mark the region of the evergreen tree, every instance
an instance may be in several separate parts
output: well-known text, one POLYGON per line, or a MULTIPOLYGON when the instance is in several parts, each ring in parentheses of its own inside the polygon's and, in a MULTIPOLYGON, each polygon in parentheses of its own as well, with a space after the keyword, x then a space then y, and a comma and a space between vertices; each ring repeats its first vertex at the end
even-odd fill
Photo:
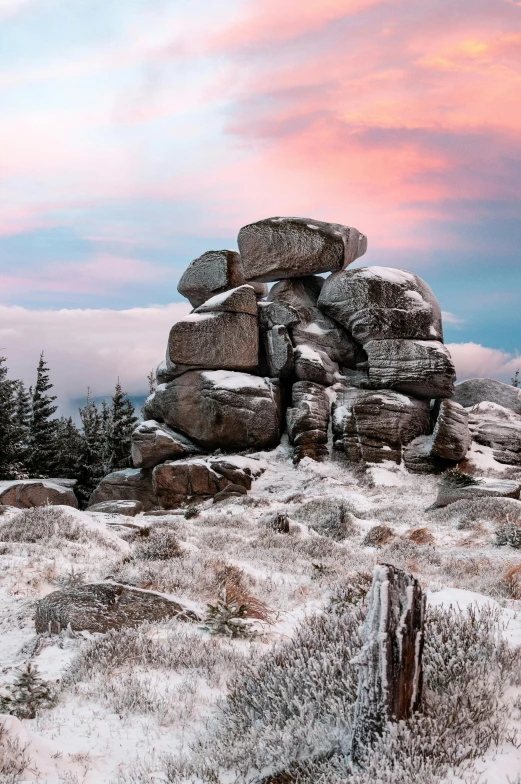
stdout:
POLYGON ((49 379, 48 367, 42 351, 37 369, 37 378, 32 397, 32 410, 30 426, 29 449, 27 463, 32 475, 40 477, 49 477, 54 473, 58 461, 56 431, 56 420, 52 418, 58 407, 54 403, 56 396, 49 393, 53 386, 49 379))
POLYGON ((137 422, 137 418, 132 403, 122 388, 118 378, 110 410, 110 419, 107 442, 110 470, 113 471, 131 467, 131 436, 137 422))
POLYGON ((5 357, 0 357, 0 479, 7 479, 16 478, 16 466, 19 448, 19 434, 16 425, 15 411, 16 407, 16 382, 7 378, 8 370, 5 357))
POLYGON ((18 433, 19 446, 18 453, 19 478, 26 478, 28 474, 27 462, 28 458, 28 446, 30 435, 31 409, 32 389, 27 390, 22 381, 16 381, 15 404, 15 412, 14 414, 16 426, 18 433))
POLYGON ((519 379, 520 374, 520 370, 518 369, 517 368, 514 375, 511 379, 511 385, 517 388, 520 386, 521 382, 520 377, 519 379))
POLYGON ((56 449, 57 459, 55 468, 56 474, 60 477, 73 479, 77 478, 78 471, 82 456, 83 446, 83 439, 82 435, 74 423, 71 417, 66 418, 62 417, 56 420, 56 449))
POLYGON ((99 482, 108 472, 106 457, 107 450, 103 416, 99 411, 97 405, 92 399, 90 389, 87 392, 86 404, 79 410, 82 425, 80 455, 76 466, 76 476, 78 483, 75 490, 82 507, 87 505, 90 495, 99 482))
POLYGON ((10 688, 10 695, 0 699, 0 708, 1 712, 9 713, 23 719, 34 719, 38 710, 51 707, 55 703, 50 687, 39 675, 37 668, 28 663, 25 669, 19 671, 19 675, 10 688))

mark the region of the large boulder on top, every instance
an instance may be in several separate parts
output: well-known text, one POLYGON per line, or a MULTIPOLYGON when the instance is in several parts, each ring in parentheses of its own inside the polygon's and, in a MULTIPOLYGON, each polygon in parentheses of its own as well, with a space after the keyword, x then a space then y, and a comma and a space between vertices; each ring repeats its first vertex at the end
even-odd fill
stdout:
POLYGON ((286 416, 290 443, 295 446, 294 457, 295 464, 306 456, 318 461, 328 458, 327 437, 330 413, 330 405, 328 395, 322 386, 308 381, 299 381, 292 386, 292 407, 287 410, 286 416))
POLYGON ((148 398, 145 405, 145 417, 164 422, 176 430, 180 430, 204 449, 244 450, 250 448, 260 449, 275 446, 279 443, 281 410, 280 387, 276 382, 257 376, 225 370, 207 371, 188 371, 167 385, 160 386, 155 393, 148 398))
POLYGON ((153 488, 151 471, 146 469, 133 469, 129 468, 110 473, 102 479, 91 495, 89 501, 89 508, 106 501, 135 500, 142 502, 145 512, 155 508, 158 504, 157 497, 153 488))
POLYGON ((37 603, 35 615, 35 626, 38 633, 58 634, 69 626, 73 632, 87 631, 93 633, 105 633, 112 629, 134 627, 146 621, 151 622, 164 620, 175 617, 180 620, 191 621, 199 620, 195 614, 178 603, 152 592, 110 583, 95 583, 53 592, 37 603))
POLYGON ((269 302, 290 307, 295 311, 298 317, 298 322, 288 325, 291 338, 294 346, 306 346, 315 351, 325 352, 331 361, 342 367, 356 368, 357 346, 347 331, 320 309, 317 305, 320 292, 324 283, 322 278, 315 276, 308 276, 290 280, 283 280, 273 286, 268 296, 269 302))
POLYGON ((245 285, 211 298, 193 313, 174 324, 170 332, 168 347, 168 355, 172 363, 179 366, 214 369, 251 370, 257 367, 259 346, 256 298, 252 287, 245 285))
POLYGON ((521 414, 521 388, 517 388, 493 379, 483 378, 474 378, 456 384, 454 391, 453 399, 465 407, 474 406, 484 401, 488 401, 512 410, 517 414, 521 414))
POLYGON ((177 288, 180 294, 188 299, 193 307, 198 307, 214 295, 244 284, 245 280, 239 253, 232 250, 219 250, 217 251, 209 251, 191 262, 187 269, 182 275, 177 288))
POLYGON ((27 479, 25 480, 12 480, 0 481, 0 504, 24 509, 48 505, 64 505, 78 508, 78 502, 71 485, 77 484, 75 481, 55 479, 27 479))
POLYGON ((442 343, 435 341, 385 339, 387 340, 371 340, 363 346, 367 353, 369 372, 369 382, 372 388, 393 390, 421 398, 452 398, 454 387, 455 371, 449 351, 442 343))
POLYGON ((268 282, 277 280, 340 270, 365 253, 367 246, 367 238, 356 229, 351 227, 303 218, 287 217, 275 217, 262 220, 244 227, 239 232, 238 243, 245 275, 248 279, 268 282))
POLYGON ((166 460, 179 459, 203 453, 203 450, 187 438, 184 434, 176 432, 163 423, 159 423, 154 420, 148 420, 139 424, 133 432, 131 450, 133 465, 137 468, 152 468, 166 460))
POLYGON ((333 387, 336 397, 332 409, 333 441, 335 448, 344 450, 347 457, 354 462, 380 462, 388 460, 401 463, 402 447, 420 435, 428 434, 430 428, 430 409, 429 402, 394 392, 388 391, 371 391, 356 389, 339 383, 333 387))
POLYGON ((415 274, 397 269, 381 267, 367 267, 338 272, 327 278, 321 290, 318 302, 319 307, 347 329, 359 343, 364 344, 371 340, 394 339, 411 339, 443 341, 441 310, 436 298, 430 287, 415 274))

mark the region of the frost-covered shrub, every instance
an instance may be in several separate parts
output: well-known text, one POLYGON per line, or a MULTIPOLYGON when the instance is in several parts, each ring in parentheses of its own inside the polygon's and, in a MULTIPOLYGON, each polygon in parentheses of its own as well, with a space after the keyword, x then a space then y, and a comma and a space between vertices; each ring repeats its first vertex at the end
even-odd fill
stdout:
POLYGON ((316 498, 309 499, 292 510, 291 516, 296 520, 308 526, 323 535, 339 541, 358 533, 358 528, 353 517, 351 506, 344 499, 324 496, 316 498))
POLYGON ((22 746, 16 737, 12 737, 0 719, 0 781, 4 784, 21 784, 26 780, 23 775, 30 765, 30 760, 27 753, 27 747, 22 746))
POLYGON ((134 557, 141 560, 168 560, 172 558, 180 558, 183 554, 183 550, 175 533, 167 528, 156 528, 151 531, 148 537, 144 538, 135 546, 134 557))
POLYGON ((502 703, 508 685, 520 682, 521 652, 509 648, 500 635, 499 615, 490 608, 460 612, 452 608, 430 610, 425 625, 423 708, 409 722, 391 725, 368 753, 363 770, 353 772, 349 766, 350 729, 359 673, 351 661, 360 646, 359 627, 365 613, 361 605, 347 603, 303 622, 291 642, 280 646, 263 658, 254 655, 233 682, 228 699, 221 705, 219 726, 200 743, 198 752, 191 762, 170 760, 168 781, 174 784, 198 780, 223 782, 231 772, 242 781, 297 782, 304 784, 401 784, 412 781, 422 784, 437 784, 451 767, 464 774, 462 766, 484 754, 491 744, 500 744, 506 736, 506 712, 502 703), (261 769, 273 776, 259 776, 261 769))
POLYGON ((521 527, 512 522, 508 522, 496 530, 495 535, 495 539, 494 543, 497 547, 508 546, 517 549, 521 548, 521 527))
POLYGON ((369 530, 362 542, 362 546, 369 546, 376 547, 381 546, 389 542, 395 537, 395 533, 390 527, 383 525, 376 525, 369 530))
POLYGON ((0 541, 9 542, 42 543, 52 540, 64 540, 76 543, 87 544, 94 542, 101 546, 116 549, 114 542, 108 537, 103 535, 102 530, 97 531, 90 526, 79 521, 72 515, 61 509, 50 505, 24 510, 10 520, 0 526, 0 541))

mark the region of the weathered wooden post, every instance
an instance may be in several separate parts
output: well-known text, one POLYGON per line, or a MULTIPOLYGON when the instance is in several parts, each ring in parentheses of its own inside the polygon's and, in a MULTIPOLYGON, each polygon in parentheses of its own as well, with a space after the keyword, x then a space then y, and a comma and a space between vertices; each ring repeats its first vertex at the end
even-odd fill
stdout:
POLYGON ((352 662, 360 666, 358 690, 353 727, 351 754, 352 761, 356 764, 362 763, 364 752, 383 731, 388 721, 399 721, 409 718, 418 707, 421 699, 422 677, 423 629, 425 613, 425 599, 418 581, 411 575, 391 565, 381 564, 374 568, 372 585, 369 595, 369 609, 363 631, 364 645, 360 655, 352 662))

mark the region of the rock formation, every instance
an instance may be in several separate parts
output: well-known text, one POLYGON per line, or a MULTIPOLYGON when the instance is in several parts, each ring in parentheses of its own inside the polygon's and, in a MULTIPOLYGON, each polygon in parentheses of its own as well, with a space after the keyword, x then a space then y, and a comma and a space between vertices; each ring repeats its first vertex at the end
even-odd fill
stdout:
MULTIPOLYGON (((177 287, 195 309, 171 328, 165 360, 157 368, 158 387, 144 405, 145 421, 137 427, 132 440, 133 468, 106 476, 92 495, 91 504, 128 500, 140 501, 146 510, 158 506, 166 509, 248 491, 257 471, 244 472, 228 454, 218 461, 207 453, 255 451, 277 447, 286 426, 296 463, 303 459, 324 460, 329 456, 328 427, 332 417, 333 444, 352 462, 403 461, 411 471, 437 472, 463 459, 470 443, 467 411, 452 398, 456 371, 444 343, 440 307, 430 287, 414 273, 382 267, 345 268, 366 251, 367 239, 355 228, 308 219, 276 217, 242 227, 238 237, 239 252, 228 250, 209 251, 191 262, 177 287), (275 282, 268 294, 266 282, 275 282)), ((481 437, 492 444, 491 427, 480 426, 481 437)), ((494 438, 497 451, 506 450, 496 425, 494 438)))

